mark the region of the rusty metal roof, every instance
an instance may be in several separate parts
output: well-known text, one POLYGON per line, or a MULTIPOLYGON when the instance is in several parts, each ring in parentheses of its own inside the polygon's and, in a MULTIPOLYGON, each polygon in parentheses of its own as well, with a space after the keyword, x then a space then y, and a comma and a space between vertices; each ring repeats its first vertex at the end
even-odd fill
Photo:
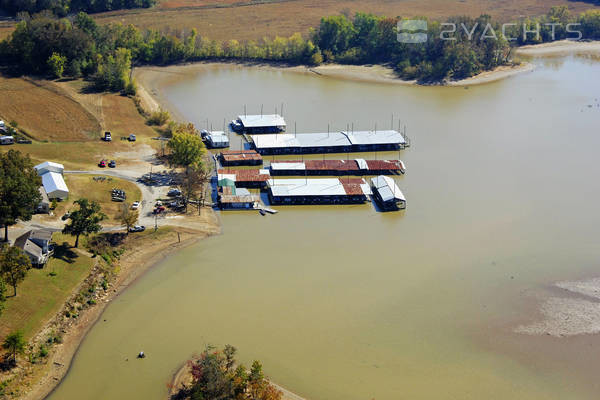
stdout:
POLYGON ((229 151, 225 151, 221 152, 221 157, 226 161, 232 162, 233 161, 258 161, 262 160, 262 156, 254 150, 231 150, 229 151))

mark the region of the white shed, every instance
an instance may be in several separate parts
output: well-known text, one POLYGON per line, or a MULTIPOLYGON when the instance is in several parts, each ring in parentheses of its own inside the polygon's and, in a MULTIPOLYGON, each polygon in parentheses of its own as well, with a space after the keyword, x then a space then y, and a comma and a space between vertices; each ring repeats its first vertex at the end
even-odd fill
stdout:
POLYGON ((62 174, 64 167, 62 164, 51 162, 45 162, 34 167, 39 175, 41 176, 44 189, 47 194, 49 199, 58 199, 62 200, 68 198, 69 191, 62 174))

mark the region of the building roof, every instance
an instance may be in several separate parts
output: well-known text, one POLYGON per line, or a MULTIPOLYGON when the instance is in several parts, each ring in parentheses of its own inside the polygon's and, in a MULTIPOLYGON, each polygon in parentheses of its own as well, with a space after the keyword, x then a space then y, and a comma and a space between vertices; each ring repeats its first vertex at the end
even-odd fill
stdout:
POLYGON ((383 175, 371 178, 371 182, 376 189, 383 202, 398 200, 402 201, 406 201, 406 200, 402 192, 398 187, 393 179, 383 175))
POLYGON ((45 190, 49 197, 52 197, 55 192, 60 191, 60 192, 69 193, 68 188, 63 178, 62 174, 55 172, 47 172, 41 175, 42 181, 43 186, 45 190))
POLYGON ((223 179, 230 179, 236 182, 267 182, 270 178, 270 174, 268 170, 264 169, 219 169, 218 172, 218 181, 221 181, 223 179))
POLYGON ((261 115, 242 115, 238 116, 238 120, 243 124, 244 128, 250 128, 273 127, 285 127, 286 125, 284 118, 278 114, 265 114, 261 115))
POLYGON ((374 160, 355 159, 351 160, 316 160, 294 161, 281 161, 273 162, 269 165, 272 171, 288 171, 290 170, 299 171, 309 170, 314 171, 350 171, 373 170, 398 170, 403 169, 401 161, 393 160, 374 160))
POLYGON ((19 248, 23 250, 26 254, 33 256, 37 259, 41 259, 44 253, 42 248, 31 240, 37 239, 50 241, 52 236, 52 232, 48 230, 40 229, 38 230, 30 230, 15 239, 14 246, 19 248))
POLYGON ((42 175, 45 172, 55 172, 62 173, 64 170, 64 166, 61 164, 49 161, 46 161, 46 162, 39 164, 34 167, 38 173, 38 175, 42 175))
POLYGON ((269 182, 269 188, 273 196, 335 196, 358 195, 367 195, 371 193, 369 186, 363 179, 357 178, 351 180, 334 178, 321 178, 317 179, 271 179, 269 182))
POLYGON ((229 162, 250 160, 255 161, 262 161, 262 156, 254 150, 230 150, 228 151, 222 151, 221 156, 224 160, 229 162))
POLYGON ((389 130, 391 131, 356 131, 351 133, 343 132, 315 133, 289 134, 273 134, 251 135, 252 140, 257 148, 277 148, 288 147, 295 148, 334 147, 357 145, 373 145, 392 144, 401 145, 406 144, 404 137, 397 131, 389 130))
POLYGON ((222 131, 211 131, 207 136, 208 140, 214 143, 229 143, 229 137, 222 131))

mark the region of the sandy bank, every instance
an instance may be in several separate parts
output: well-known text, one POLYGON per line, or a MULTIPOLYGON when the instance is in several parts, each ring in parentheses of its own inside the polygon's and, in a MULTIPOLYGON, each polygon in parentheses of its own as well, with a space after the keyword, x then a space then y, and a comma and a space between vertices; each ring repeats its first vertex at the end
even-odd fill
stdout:
POLYGON ((592 41, 588 42, 578 41, 563 40, 543 44, 523 46, 516 49, 514 54, 528 56, 547 57, 554 56, 563 56, 571 54, 590 55, 600 55, 600 41, 592 41))
POLYGON ((534 335, 550 335, 558 337, 600 333, 600 278, 570 282, 559 282, 554 284, 555 288, 562 289, 564 295, 548 297, 542 300, 540 307, 540 319, 531 323, 519 326, 514 330, 518 333, 534 335))
MULTIPOLYGON (((39 364, 30 369, 24 376, 16 377, 21 380, 22 393, 21 400, 37 400, 44 399, 57 386, 67 373, 73 358, 82 341, 94 324, 98 321, 106 306, 153 266, 157 264, 173 253, 191 245, 208 236, 219 232, 219 227, 215 219, 213 228, 202 232, 186 229, 171 232, 165 237, 150 246, 139 246, 126 252, 122 257, 119 264, 120 268, 119 274, 110 282, 110 287, 94 306, 83 310, 74 322, 65 324, 63 316, 66 308, 61 309, 57 315, 44 326, 31 343, 42 343, 48 336, 49 332, 63 332, 63 342, 50 348, 50 353, 43 364, 39 364)), ((72 296, 77 296, 77 289, 72 296)))
MULTIPOLYGON (((381 65, 352 65, 326 64, 315 67, 301 66, 290 66, 275 64, 266 64, 227 62, 199 62, 194 63, 175 65, 164 67, 143 67, 135 69, 134 75, 140 89, 140 97, 144 104, 148 104, 149 109, 152 109, 152 103, 161 104, 166 107, 177 117, 181 119, 176 110, 162 94, 162 88, 168 85, 212 69, 253 68, 267 71, 273 70, 319 76, 325 78, 339 79, 379 84, 391 84, 405 86, 428 86, 413 80, 405 80, 398 78, 393 68, 381 65), (144 102, 147 97, 153 98, 152 102, 144 102)), ((530 71, 534 69, 533 64, 526 63, 512 66, 501 66, 491 71, 487 71, 473 77, 462 80, 445 82, 436 84, 438 86, 470 86, 488 83, 507 78, 516 74, 530 71)))

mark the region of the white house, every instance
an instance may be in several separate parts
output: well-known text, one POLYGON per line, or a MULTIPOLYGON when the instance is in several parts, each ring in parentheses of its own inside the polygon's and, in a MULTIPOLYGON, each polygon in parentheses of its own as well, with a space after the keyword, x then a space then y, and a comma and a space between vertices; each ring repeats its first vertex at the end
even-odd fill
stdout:
POLYGON ((67 199, 69 191, 63 177, 64 165, 52 162, 44 162, 34 167, 41 178, 44 189, 50 199, 58 199, 62 200, 67 199))

